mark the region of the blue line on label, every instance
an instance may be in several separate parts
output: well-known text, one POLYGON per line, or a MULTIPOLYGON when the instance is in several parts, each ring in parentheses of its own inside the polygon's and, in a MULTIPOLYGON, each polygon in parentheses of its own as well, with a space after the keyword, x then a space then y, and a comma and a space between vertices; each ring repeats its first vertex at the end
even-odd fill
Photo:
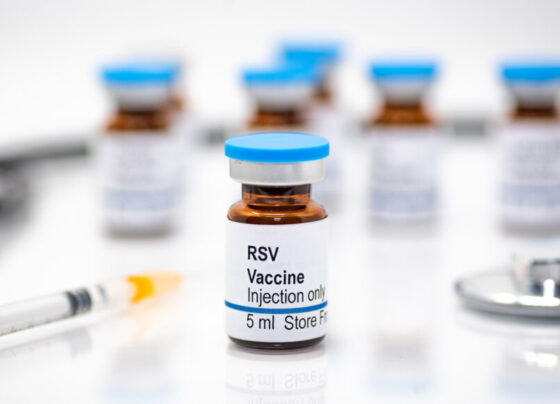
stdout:
POLYGON ((293 314, 309 312, 321 309, 327 306, 328 302, 324 302, 320 304, 312 306, 291 308, 280 309, 268 308, 257 308, 239 305, 231 303, 232 302, 225 301, 225 305, 229 308, 240 311, 252 313, 265 314, 293 314))

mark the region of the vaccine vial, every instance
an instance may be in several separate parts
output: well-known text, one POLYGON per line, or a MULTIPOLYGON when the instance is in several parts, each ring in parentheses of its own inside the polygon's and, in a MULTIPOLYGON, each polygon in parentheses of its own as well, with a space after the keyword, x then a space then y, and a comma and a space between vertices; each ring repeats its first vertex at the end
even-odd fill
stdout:
POLYGON ((100 179, 102 191, 102 207, 105 226, 110 233, 120 235, 151 235, 170 232, 175 224, 182 179, 181 165, 182 157, 182 140, 176 129, 179 114, 171 96, 178 73, 178 66, 173 62, 144 60, 117 62, 105 65, 100 72, 107 91, 115 107, 98 140, 97 149, 100 179))
POLYGON ((313 95, 307 111, 308 128, 310 132, 327 138, 331 145, 332 152, 327 163, 324 180, 314 187, 314 194, 316 199, 327 207, 331 213, 336 210, 340 202, 340 190, 341 168, 340 159, 336 151, 342 149, 343 135, 348 133, 348 123, 345 116, 336 104, 336 99, 334 89, 334 79, 337 67, 341 58, 341 47, 338 42, 326 40, 301 40, 280 43, 280 59, 284 64, 300 66, 315 70, 320 77, 313 89, 313 95))
POLYGON ((230 158, 230 176, 242 184, 242 199, 229 208, 227 228, 226 305, 226 326, 228 336, 236 343, 246 347, 268 349, 290 349, 307 347, 320 342, 325 336, 327 317, 327 214, 324 208, 311 199, 311 184, 321 180, 324 174, 324 159, 329 155, 329 142, 320 136, 297 133, 270 132, 233 137, 225 142, 225 155, 230 158))
POLYGON ((437 164, 440 145, 440 134, 436 125, 425 107, 425 99, 437 72, 436 62, 429 60, 378 60, 373 62, 370 68, 370 76, 379 92, 382 99, 381 109, 369 120, 368 139, 371 143, 371 164, 368 189, 369 196, 368 207, 375 221, 391 225, 414 225, 432 222, 438 208, 437 164))
POLYGON ((256 68, 248 68, 243 71, 243 81, 254 106, 254 110, 247 124, 248 132, 273 131, 307 131, 308 121, 306 113, 312 98, 314 88, 320 77, 318 71, 307 66, 280 64, 275 66, 256 68))
POLYGON ((341 57, 341 47, 337 42, 331 41, 294 41, 281 43, 280 50, 281 58, 284 63, 305 66, 319 70, 320 77, 313 91, 313 102, 319 104, 331 104, 334 100, 334 94, 332 82, 335 69, 341 57))
POLYGON ((560 62, 515 61, 502 64, 502 78, 511 98, 512 107, 509 121, 502 127, 498 137, 501 151, 501 195, 503 223, 507 229, 518 231, 556 231, 560 229, 560 126, 555 101, 560 81, 560 62))

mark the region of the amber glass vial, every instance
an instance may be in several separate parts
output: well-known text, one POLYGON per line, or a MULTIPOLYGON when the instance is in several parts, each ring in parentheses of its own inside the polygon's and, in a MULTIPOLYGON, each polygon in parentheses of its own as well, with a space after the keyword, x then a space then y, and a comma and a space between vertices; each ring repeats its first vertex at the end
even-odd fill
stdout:
POLYGON ((560 125, 555 101, 560 80, 560 61, 519 60, 503 63, 501 72, 503 81, 509 93, 512 105, 509 121, 503 126, 499 136, 501 157, 501 182, 502 222, 506 230, 534 233, 558 233, 560 229, 560 166, 559 162, 560 140, 560 125))
POLYGON ((311 102, 314 89, 320 81, 320 73, 311 66, 280 64, 274 66, 255 68, 248 68, 243 71, 242 79, 253 104, 253 111, 247 122, 247 132, 276 131, 305 131, 307 124, 307 110, 311 102))
POLYGON ((113 235, 138 236, 164 234, 173 229, 181 184, 181 169, 180 140, 175 130, 179 114, 172 98, 172 90, 179 71, 179 66, 171 61, 157 60, 136 60, 106 64, 102 69, 102 77, 106 88, 115 106, 114 112, 108 119, 98 143, 97 151, 103 200, 102 204, 105 228, 113 235))
POLYGON ((370 74, 382 98, 381 108, 368 121, 368 136, 371 143, 371 169, 368 188, 369 196, 369 208, 375 219, 386 224, 415 224, 432 222, 438 209, 437 165, 440 139, 436 124, 427 111, 425 104, 426 94, 436 76, 437 71, 436 62, 429 60, 395 60, 391 61, 379 60, 372 63, 370 74))
POLYGON ((321 137, 307 134, 283 132, 270 132, 233 137, 226 142, 225 153, 230 159, 230 176, 242 184, 242 199, 229 208, 226 265, 226 325, 228 336, 236 343, 246 347, 264 349, 295 349, 313 345, 324 339, 327 320, 327 214, 323 207, 311 200, 311 184, 321 180, 324 174, 324 160, 329 154, 329 142, 321 137))

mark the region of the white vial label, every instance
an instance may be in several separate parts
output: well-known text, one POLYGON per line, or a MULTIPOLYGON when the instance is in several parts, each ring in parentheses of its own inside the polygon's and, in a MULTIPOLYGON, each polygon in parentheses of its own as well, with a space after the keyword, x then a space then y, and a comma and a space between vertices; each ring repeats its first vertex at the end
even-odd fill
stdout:
POLYGON ((500 140, 502 155, 502 200, 505 218, 508 222, 522 225, 535 226, 559 225, 560 221, 560 126, 554 122, 549 123, 517 123, 504 127, 500 135, 500 140))
POLYGON ((430 218, 435 214, 437 207, 437 169, 441 139, 438 132, 431 128, 397 129, 376 129, 371 132, 371 177, 369 189, 369 205, 373 214, 382 219, 410 220, 430 218))
POLYGON ((318 221, 310 223, 285 225, 264 225, 244 224, 228 221, 226 291, 226 326, 228 336, 247 341, 277 343, 303 341, 325 336, 327 317, 327 242, 328 234, 327 219, 318 221))
POLYGON ((101 180, 104 214, 109 226, 116 231, 147 232, 167 229, 171 226, 178 200, 182 177, 181 168, 181 143, 177 133, 169 132, 135 132, 133 133, 115 133, 105 134, 100 141, 98 152, 101 180))

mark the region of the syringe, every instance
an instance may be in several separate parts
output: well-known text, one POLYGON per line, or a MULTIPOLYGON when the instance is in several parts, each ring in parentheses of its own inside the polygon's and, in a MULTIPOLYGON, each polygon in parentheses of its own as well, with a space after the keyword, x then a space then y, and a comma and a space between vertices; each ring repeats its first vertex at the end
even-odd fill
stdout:
POLYGON ((109 281, 81 288, 4 305, 0 307, 0 336, 90 312, 108 309, 122 309, 145 299, 162 295, 176 290, 180 287, 182 279, 180 273, 170 272, 129 276, 123 279, 109 281))

